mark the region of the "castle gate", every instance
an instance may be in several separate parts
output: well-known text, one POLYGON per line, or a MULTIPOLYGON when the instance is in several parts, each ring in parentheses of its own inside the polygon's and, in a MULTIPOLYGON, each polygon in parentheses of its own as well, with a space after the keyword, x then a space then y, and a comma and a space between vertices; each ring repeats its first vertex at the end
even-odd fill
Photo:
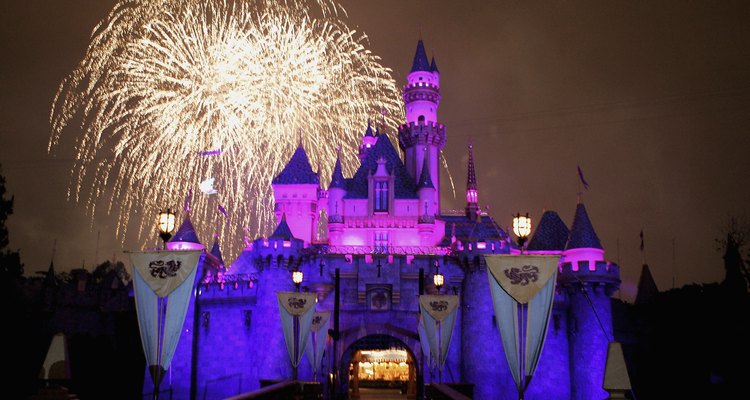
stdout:
POLYGON ((417 388, 418 368, 419 363, 414 353, 404 341, 388 334, 372 334, 360 338, 349 345, 344 351, 340 360, 341 381, 344 391, 350 399, 360 399, 361 390, 372 393, 380 391, 393 393, 397 390, 408 399, 416 399, 417 388))

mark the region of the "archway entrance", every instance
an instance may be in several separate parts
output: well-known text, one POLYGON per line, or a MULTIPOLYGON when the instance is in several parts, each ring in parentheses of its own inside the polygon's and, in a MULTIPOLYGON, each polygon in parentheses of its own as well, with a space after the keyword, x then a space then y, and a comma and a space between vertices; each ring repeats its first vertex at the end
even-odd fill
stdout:
POLYGON ((343 371, 348 371, 345 376, 348 380, 347 390, 349 399, 416 399, 417 364, 413 353, 404 342, 389 335, 376 334, 363 337, 352 344, 343 354, 341 359, 343 371))

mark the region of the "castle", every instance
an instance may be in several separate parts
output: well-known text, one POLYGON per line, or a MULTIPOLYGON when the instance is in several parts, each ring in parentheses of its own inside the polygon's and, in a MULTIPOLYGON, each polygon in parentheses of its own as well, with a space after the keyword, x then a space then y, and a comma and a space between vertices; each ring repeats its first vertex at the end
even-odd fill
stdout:
MULTIPOLYGON (((368 124, 359 149, 360 166, 351 178, 343 176, 340 158, 335 161, 331 182, 324 188, 301 143, 281 173, 272 180, 278 225, 271 236, 250 241, 235 261, 225 266, 217 240, 201 262, 202 278, 196 285, 176 353, 162 387, 171 386, 174 398, 222 398, 258 388, 262 380, 291 379, 293 372, 283 337, 276 292, 296 290, 291 272, 303 271, 302 290, 318 293, 317 310, 333 310, 338 299, 340 310, 338 337, 327 342, 322 372, 314 375, 309 363, 303 360, 298 371, 299 379, 325 381, 333 371, 338 371, 336 392, 347 394, 369 375, 383 374, 375 365, 401 367, 400 378, 412 399, 423 383, 437 382, 436 370, 426 359, 417 330, 419 293, 438 293, 431 277, 439 270, 444 277, 443 293, 458 294, 460 306, 442 381, 472 383, 475 399, 517 399, 517 394, 495 324, 484 254, 519 254, 519 248, 489 214, 481 209, 471 145, 469 149, 465 211, 443 212, 440 205, 439 157, 447 139, 446 127, 438 121, 441 77, 434 59, 429 61, 421 39, 403 92, 407 120, 398 129, 398 150, 386 136, 368 124), (327 215, 326 241, 318 240, 321 210, 327 215), (337 276, 339 291, 334 291, 337 276)), ((604 251, 583 204, 578 203, 570 229, 554 211, 546 211, 540 219, 525 251, 530 254, 549 254, 561 256, 554 306, 539 366, 526 393, 526 399, 606 399, 602 386, 608 342, 613 340, 610 297, 620 284, 619 267, 605 260, 604 251)), ((167 245, 171 249, 203 248, 188 217, 167 245)), ((143 392, 150 392, 149 378, 143 392)))

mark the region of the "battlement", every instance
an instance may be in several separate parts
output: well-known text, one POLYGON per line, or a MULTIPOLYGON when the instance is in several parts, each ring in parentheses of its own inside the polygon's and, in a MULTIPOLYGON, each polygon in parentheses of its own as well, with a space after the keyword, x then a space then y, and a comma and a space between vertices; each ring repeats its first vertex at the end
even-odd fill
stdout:
POLYGON ((558 277, 558 285, 564 286, 568 285, 575 286, 587 283, 599 284, 605 286, 609 294, 618 289, 621 281, 620 276, 619 265, 604 261, 578 261, 577 263, 565 262, 560 267, 558 277))
POLYGON ((435 123, 431 121, 421 121, 416 123, 412 122, 401 125, 398 129, 399 142, 402 148, 406 149, 416 145, 424 145, 429 144, 441 147, 445 145, 446 139, 446 132, 445 125, 439 123, 435 123))
POLYGON ((202 302, 210 300, 216 300, 237 299, 257 296, 257 287, 258 277, 253 274, 242 274, 234 275, 224 274, 219 277, 206 281, 201 282, 197 289, 197 294, 200 298, 202 302))
POLYGON ((428 82, 423 82, 419 82, 411 83, 404 85, 404 91, 417 90, 422 90, 427 89, 434 90, 439 92, 440 88, 439 85, 428 82))

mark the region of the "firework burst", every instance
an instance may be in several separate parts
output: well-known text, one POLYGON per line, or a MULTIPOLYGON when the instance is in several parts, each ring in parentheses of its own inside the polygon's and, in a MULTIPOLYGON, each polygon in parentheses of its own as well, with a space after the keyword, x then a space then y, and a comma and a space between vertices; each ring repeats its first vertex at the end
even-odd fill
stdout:
POLYGON ((88 52, 74 71, 62 82, 52 106, 50 152, 57 146, 66 127, 79 117, 83 131, 76 141, 77 156, 72 167, 69 197, 85 205, 92 218, 101 211, 117 214, 117 235, 123 240, 133 234, 145 245, 153 242, 154 218, 160 208, 180 203, 188 192, 211 177, 218 194, 196 196, 191 204, 193 218, 204 242, 215 231, 232 240, 222 242, 232 258, 241 250, 244 230, 252 236, 266 233, 274 225, 271 179, 279 173, 302 139, 314 167, 320 167, 322 181, 327 181, 336 156, 336 146, 341 146, 344 165, 354 166, 360 136, 367 119, 384 112, 389 127, 404 119, 399 91, 388 69, 366 47, 366 36, 348 28, 341 18, 346 13, 336 3, 320 0, 311 5, 265 0, 122 0, 94 30, 88 52), (229 218, 216 211, 227 210, 229 218))

